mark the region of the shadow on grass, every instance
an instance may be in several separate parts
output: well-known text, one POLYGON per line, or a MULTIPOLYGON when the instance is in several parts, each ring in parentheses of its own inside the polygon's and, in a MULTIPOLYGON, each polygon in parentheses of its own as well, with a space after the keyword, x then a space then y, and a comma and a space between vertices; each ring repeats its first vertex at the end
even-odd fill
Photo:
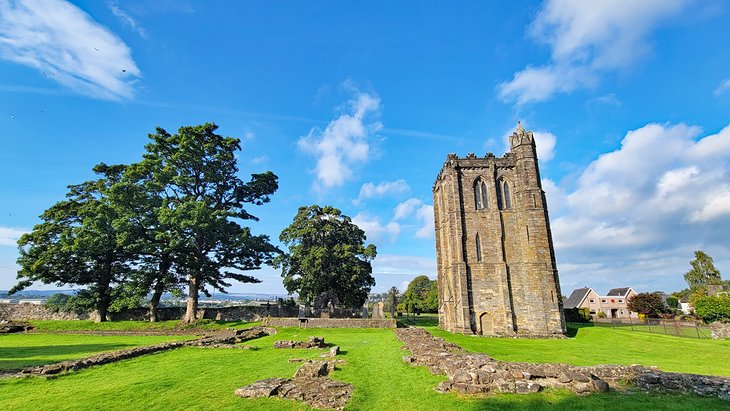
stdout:
POLYGON ((121 350, 137 346, 133 344, 75 344, 73 345, 26 346, 22 347, 0 347, 0 370, 5 371, 14 370, 18 370, 26 367, 43 365, 90 356, 103 352, 121 350))
POLYGON ((90 353, 106 351, 120 350, 137 346, 136 344, 112 343, 106 343, 102 344, 87 344, 55 345, 26 346, 18 347, 0 347, 0 359, 8 359, 47 356, 58 356, 71 355, 79 353, 90 353))

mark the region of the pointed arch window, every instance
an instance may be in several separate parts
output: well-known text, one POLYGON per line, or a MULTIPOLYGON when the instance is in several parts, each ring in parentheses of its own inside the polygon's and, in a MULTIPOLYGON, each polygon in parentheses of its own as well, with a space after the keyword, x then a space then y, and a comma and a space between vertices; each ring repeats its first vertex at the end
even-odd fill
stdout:
POLYGON ((497 186, 497 200, 499 209, 511 209, 511 196, 509 184, 505 179, 501 179, 497 186))
POLYGON ((479 178, 475 183, 474 187, 475 205, 475 209, 479 210, 488 208, 488 204, 487 189, 486 185, 484 181, 479 178))
POLYGON ((481 248, 480 237, 478 233, 477 232, 475 241, 476 245, 476 257, 478 262, 482 261, 481 248))

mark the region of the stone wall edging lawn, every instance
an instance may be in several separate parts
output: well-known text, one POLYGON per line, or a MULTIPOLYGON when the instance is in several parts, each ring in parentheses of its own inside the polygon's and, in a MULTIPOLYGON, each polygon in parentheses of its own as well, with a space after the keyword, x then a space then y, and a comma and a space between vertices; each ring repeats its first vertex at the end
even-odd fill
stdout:
POLYGON ((0 377, 45 376, 50 376, 91 367, 98 365, 102 365, 164 351, 185 347, 233 347, 238 343, 269 335, 276 334, 276 330, 269 327, 258 326, 240 330, 228 330, 212 335, 187 341, 169 342, 98 354, 89 357, 40 366, 27 367, 17 372, 0 373, 0 377))
POLYGON ((564 364, 504 362, 495 360, 486 354, 469 353, 459 346, 434 337, 423 328, 403 328, 395 330, 396 335, 404 344, 403 350, 411 351, 412 355, 402 357, 405 363, 427 366, 433 374, 445 374, 449 379, 441 383, 436 389, 442 392, 452 391, 470 394, 496 392, 503 392, 525 394, 539 391, 546 387, 568 389, 579 394, 608 391, 610 387, 616 389, 622 389, 624 384, 632 385, 640 389, 653 392, 670 392, 693 393, 705 396, 714 396, 730 402, 730 378, 679 373, 662 372, 656 367, 613 365, 585 366, 573 366, 564 364))

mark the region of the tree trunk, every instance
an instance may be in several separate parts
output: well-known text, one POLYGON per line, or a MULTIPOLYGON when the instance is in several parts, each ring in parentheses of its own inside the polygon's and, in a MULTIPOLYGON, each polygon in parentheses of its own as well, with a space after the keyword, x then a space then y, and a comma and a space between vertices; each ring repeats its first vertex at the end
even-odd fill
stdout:
POLYGON ((163 293, 165 284, 162 278, 158 278, 157 282, 154 288, 154 292, 150 301, 149 308, 149 318, 150 322, 158 322, 158 308, 161 297, 163 293))
POLYGON ((108 316, 108 309, 111 303, 110 286, 112 275, 112 257, 108 255, 104 263, 104 274, 98 284, 97 310, 99 317, 97 318, 97 322, 104 322, 108 321, 107 314, 108 316))
POLYGON ((199 294, 198 291, 198 280, 196 276, 189 276, 189 284, 187 304, 186 313, 183 322, 188 324, 197 321, 198 301, 199 294))
POLYGON ((97 310, 99 317, 97 318, 97 322, 104 322, 108 321, 108 310, 110 303, 110 299, 105 295, 100 297, 99 303, 97 305, 97 310))
POLYGON ((169 258, 166 254, 162 256, 160 264, 159 271, 152 298, 151 297, 149 308, 149 318, 150 322, 158 322, 158 308, 165 286, 165 279, 168 273, 170 265, 169 258))

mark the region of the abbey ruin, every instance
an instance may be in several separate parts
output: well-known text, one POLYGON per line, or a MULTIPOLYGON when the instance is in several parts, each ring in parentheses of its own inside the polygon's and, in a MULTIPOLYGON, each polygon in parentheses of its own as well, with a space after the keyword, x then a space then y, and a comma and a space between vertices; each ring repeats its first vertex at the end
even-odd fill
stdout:
POLYGON ((465 159, 449 153, 433 187, 439 294, 439 326, 447 331, 469 334, 494 335, 524 335, 539 336, 562 335, 566 330, 560 298, 560 290, 545 196, 541 186, 534 136, 519 124, 516 130, 510 137, 510 151, 502 157, 496 157, 491 153, 481 158, 469 153, 465 159))

